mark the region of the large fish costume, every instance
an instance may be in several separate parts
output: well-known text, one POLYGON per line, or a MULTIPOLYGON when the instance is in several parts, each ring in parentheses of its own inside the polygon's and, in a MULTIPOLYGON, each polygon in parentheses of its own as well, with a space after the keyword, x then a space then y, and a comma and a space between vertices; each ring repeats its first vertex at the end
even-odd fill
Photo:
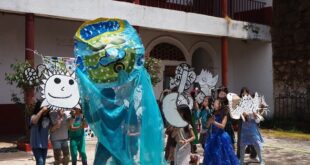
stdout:
POLYGON ((75 35, 75 52, 77 68, 76 73, 78 78, 81 101, 82 108, 86 119, 94 133, 98 137, 98 141, 94 163, 95 165, 108 164, 139 164, 156 165, 165 164, 163 156, 164 135, 163 134, 163 124, 161 116, 153 91, 149 75, 144 67, 144 47, 136 31, 126 20, 100 18, 95 20, 86 22, 80 26, 75 35))

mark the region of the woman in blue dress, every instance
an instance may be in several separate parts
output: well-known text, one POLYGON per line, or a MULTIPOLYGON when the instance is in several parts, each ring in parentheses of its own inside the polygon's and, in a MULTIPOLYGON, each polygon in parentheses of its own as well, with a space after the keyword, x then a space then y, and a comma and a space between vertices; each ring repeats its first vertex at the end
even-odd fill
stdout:
POLYGON ((214 115, 208 120, 207 124, 207 128, 212 129, 211 133, 206 142, 204 148, 204 157, 203 164, 206 165, 238 165, 239 161, 236 156, 233 149, 231 139, 229 135, 224 130, 226 125, 227 119, 228 110, 225 108, 221 108, 221 103, 219 99, 217 99, 214 103, 214 115))

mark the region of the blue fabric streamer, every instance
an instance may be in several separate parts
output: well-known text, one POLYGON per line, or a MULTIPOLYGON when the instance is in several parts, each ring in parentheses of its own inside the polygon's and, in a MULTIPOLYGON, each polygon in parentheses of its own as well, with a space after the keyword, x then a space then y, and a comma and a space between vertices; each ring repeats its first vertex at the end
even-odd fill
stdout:
MULTIPOLYGON (((121 53, 112 57, 120 59, 107 60, 102 66, 98 57, 97 50, 92 50, 91 44, 101 40, 100 36, 92 35, 91 42, 86 41, 82 39, 76 34, 75 52, 78 67, 76 71, 78 79, 81 98, 81 104, 86 119, 98 140, 94 165, 105 164, 121 164, 128 165, 132 164, 153 165, 167 164, 164 160, 164 141, 163 124, 161 116, 153 91, 150 78, 146 70, 143 66, 144 49, 141 41, 132 26, 129 25, 127 21, 115 19, 121 25, 125 25, 124 30, 119 34, 113 34, 112 43, 115 36, 121 38, 127 42, 114 46, 123 51, 117 51, 121 53), (132 60, 130 55, 134 51, 134 65, 132 69, 130 63, 132 60), (102 76, 108 76, 109 80, 102 79, 102 76), (103 71, 100 75, 96 77, 97 72, 103 71), (96 58, 98 61, 93 62, 96 58), (101 80, 108 82, 100 82, 101 80), (96 66, 96 68, 89 67, 96 66)), ((82 25, 82 30, 84 25, 89 31, 100 26, 92 26, 90 24, 101 25, 106 19, 100 19, 82 25)), ((103 54, 104 58, 109 58, 109 54, 103 54)), ((103 46, 101 52, 106 52, 103 46)), ((103 32, 96 35, 105 35, 103 32)), ((109 45, 110 43, 104 43, 109 45)))

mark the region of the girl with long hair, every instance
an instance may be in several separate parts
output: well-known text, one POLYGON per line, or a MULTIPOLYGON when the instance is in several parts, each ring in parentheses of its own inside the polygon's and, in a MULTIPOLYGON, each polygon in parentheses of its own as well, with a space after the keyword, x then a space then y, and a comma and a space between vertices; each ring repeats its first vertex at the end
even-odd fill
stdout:
POLYGON ((49 111, 47 107, 42 107, 41 109, 41 101, 37 101, 34 108, 33 114, 31 115, 30 124, 30 144, 36 161, 36 165, 44 165, 46 160, 47 153, 48 147, 48 137, 49 133, 50 123, 49 111))
POLYGON ((235 165, 239 164, 239 162, 234 152, 231 139, 226 131, 224 130, 227 122, 228 110, 228 109, 224 108, 226 107, 222 108, 221 102, 218 98, 214 102, 214 115, 208 120, 206 128, 212 129, 212 131, 210 135, 206 141, 204 148, 204 157, 203 164, 206 165, 215 165, 219 164, 231 165, 235 165))
POLYGON ((191 144, 190 143, 195 140, 194 131, 193 133, 192 118, 191 111, 188 105, 179 105, 177 108, 178 111, 183 119, 184 120, 188 123, 188 125, 182 128, 175 128, 173 133, 172 136, 173 137, 174 137, 177 143, 176 146, 174 156, 174 161, 175 165, 188 165, 190 161, 191 148, 191 144))

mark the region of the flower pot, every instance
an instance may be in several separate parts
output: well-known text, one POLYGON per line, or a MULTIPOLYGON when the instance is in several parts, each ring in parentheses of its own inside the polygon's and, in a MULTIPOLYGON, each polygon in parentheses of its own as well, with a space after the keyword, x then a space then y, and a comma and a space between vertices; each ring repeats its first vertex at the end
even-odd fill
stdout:
MULTIPOLYGON (((31 152, 32 150, 30 145, 31 144, 23 141, 19 141, 21 142, 17 142, 17 146, 18 150, 24 151, 27 152, 31 152)), ((48 149, 52 149, 52 145, 50 141, 48 143, 48 149)))

